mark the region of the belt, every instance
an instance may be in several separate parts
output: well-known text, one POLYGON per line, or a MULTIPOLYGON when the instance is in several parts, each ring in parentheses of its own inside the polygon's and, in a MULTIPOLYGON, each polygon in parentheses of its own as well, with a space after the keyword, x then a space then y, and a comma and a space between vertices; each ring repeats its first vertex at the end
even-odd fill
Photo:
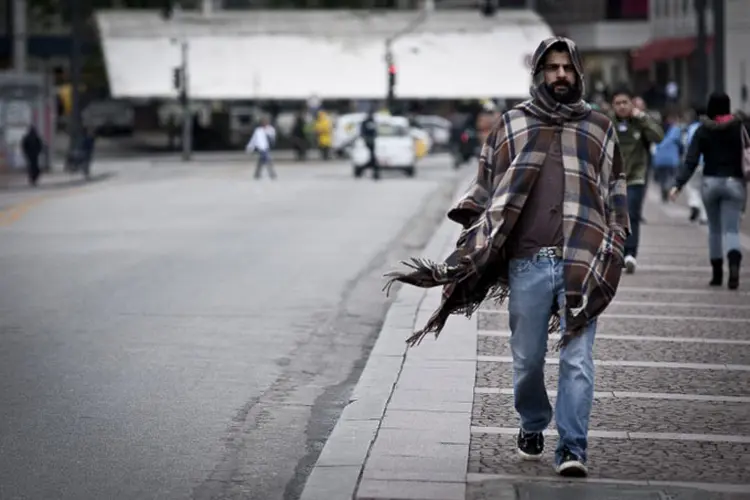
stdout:
POLYGON ((561 259, 563 256, 563 252, 561 248, 557 247, 542 247, 535 256, 535 258, 544 258, 555 259, 553 258, 561 259))

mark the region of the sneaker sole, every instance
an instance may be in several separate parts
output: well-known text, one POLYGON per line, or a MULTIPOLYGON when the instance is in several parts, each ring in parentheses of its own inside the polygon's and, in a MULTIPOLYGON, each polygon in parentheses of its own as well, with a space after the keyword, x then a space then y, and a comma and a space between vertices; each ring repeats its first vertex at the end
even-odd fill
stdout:
POLYGON ((559 475, 565 477, 575 477, 580 478, 587 477, 588 473, 586 466, 582 463, 578 461, 570 461, 562 464, 556 467, 556 470, 559 475))
POLYGON ((538 454, 535 455, 526 453, 519 449, 517 449, 519 455, 523 460, 528 461, 538 461, 542 458, 542 453, 538 454))

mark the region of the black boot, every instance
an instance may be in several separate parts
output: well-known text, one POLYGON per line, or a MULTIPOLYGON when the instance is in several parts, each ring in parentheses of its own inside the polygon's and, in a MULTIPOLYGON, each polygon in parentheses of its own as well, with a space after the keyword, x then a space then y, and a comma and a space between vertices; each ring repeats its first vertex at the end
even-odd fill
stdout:
POLYGON ((723 282, 723 259, 711 259, 712 273, 712 279, 709 284, 711 286, 721 286, 723 282))
POLYGON ((740 265, 742 257, 742 254, 737 250, 733 250, 727 253, 729 270, 728 287, 729 289, 734 290, 738 288, 739 284, 740 265))

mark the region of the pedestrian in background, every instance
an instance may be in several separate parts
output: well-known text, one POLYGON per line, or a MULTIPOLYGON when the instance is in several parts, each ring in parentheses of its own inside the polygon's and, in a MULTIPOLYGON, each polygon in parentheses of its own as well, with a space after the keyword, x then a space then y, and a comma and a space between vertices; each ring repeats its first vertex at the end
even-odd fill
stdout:
POLYGON ((373 179, 377 180, 380 179, 380 168, 376 154, 377 129, 377 125, 373 111, 371 109, 365 117, 360 126, 360 135, 362 138, 369 153, 369 159, 366 166, 373 169, 373 179))
MULTIPOLYGON (((652 171, 652 165, 654 144, 650 142, 644 137, 643 140, 648 152, 648 161, 646 165, 646 169, 644 187, 644 193, 647 193, 652 171)), ((635 96, 633 99, 633 106, 645 113, 649 112, 645 100, 639 96, 635 96)), ((646 224, 647 222, 643 214, 643 209, 645 205, 646 196, 644 195, 641 202, 641 213, 640 224, 646 224)))
POLYGON ((503 302, 508 296, 515 406, 522 424, 517 439, 518 453, 525 459, 538 460, 544 451, 544 433, 553 415, 545 384, 544 369, 549 333, 561 330, 559 376, 555 413, 559 440, 555 455, 556 472, 564 476, 587 476, 588 427, 594 392, 593 348, 597 316, 602 313, 614 296, 622 273, 624 241, 629 233, 625 176, 614 126, 605 114, 593 111, 582 98, 585 90, 581 57, 573 41, 556 36, 542 42, 532 58, 534 85, 531 89, 531 98, 503 114, 493 127, 482 149, 477 176, 467 194, 448 212, 448 217, 464 226, 454 253, 442 264, 415 258, 409 265, 414 271, 389 273, 390 279, 422 287, 444 286, 442 303, 424 328, 408 339, 413 346, 429 332, 439 334, 450 314, 473 313, 487 297, 503 302))
POLYGON ((750 126, 744 113, 731 114, 731 104, 729 96, 724 93, 711 93, 707 106, 707 115, 693 135, 684 164, 678 174, 670 196, 673 202, 694 173, 702 155, 704 162, 702 196, 708 219, 709 238, 709 253, 712 272, 711 286, 721 286, 723 282, 723 262, 726 255, 729 271, 727 286, 733 290, 738 288, 742 256, 740 236, 740 219, 746 203, 748 178, 750 165, 743 166, 743 155, 744 151, 743 134, 747 137, 750 126))
MULTIPOLYGON (((687 196, 687 202, 690 209, 689 220, 693 222, 697 221, 701 224, 707 224, 707 216, 702 199, 701 192, 703 173, 703 156, 701 156, 695 171, 689 181, 685 184, 684 189, 687 196)), ((685 135, 685 143, 683 149, 686 155, 693 137, 695 133, 701 124, 701 118, 705 116, 706 112, 705 107, 701 105, 694 108, 686 114, 686 121, 688 124, 685 135)), ((683 157, 681 164, 685 161, 686 157, 683 157)))
POLYGON ((650 161, 649 144, 661 142, 663 138, 663 131, 657 122, 645 112, 633 105, 633 93, 623 86, 613 92, 613 107, 615 124, 627 179, 627 194, 630 224, 630 235, 625 244, 625 265, 628 273, 634 273, 637 265, 636 261, 640 236, 640 227, 648 166, 650 161))
POLYGON ((258 156, 254 177, 260 180, 264 166, 268 171, 271 179, 276 179, 277 177, 271 155, 271 150, 276 138, 276 133, 274 128, 270 123, 268 118, 264 116, 261 119, 259 124, 255 129, 251 138, 246 147, 246 152, 251 153, 255 152, 258 156))
POLYGON ((332 133, 333 125, 328 113, 321 109, 322 110, 318 110, 314 126, 317 137, 318 148, 321 154, 321 158, 324 160, 330 160, 330 153, 332 145, 332 133))
POLYGON ((664 139, 655 146, 654 153, 652 157, 652 165, 654 177, 658 184, 660 189, 662 201, 666 204, 669 200, 669 193, 674 183, 674 179, 677 169, 681 165, 684 154, 684 142, 685 128, 676 114, 671 114, 666 117, 664 139))
POLYGON ((25 159, 28 181, 31 186, 36 186, 41 172, 39 159, 44 147, 42 139, 33 123, 28 127, 27 131, 23 137, 21 143, 21 149, 25 159))

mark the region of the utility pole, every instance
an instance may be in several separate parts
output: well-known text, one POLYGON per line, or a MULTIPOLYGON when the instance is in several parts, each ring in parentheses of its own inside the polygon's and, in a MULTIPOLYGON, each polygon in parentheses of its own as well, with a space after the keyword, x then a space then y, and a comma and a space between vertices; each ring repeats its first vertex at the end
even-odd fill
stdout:
POLYGON ((696 51, 695 55, 696 59, 695 74, 693 79, 694 83, 693 90, 693 99, 694 103, 704 103, 707 97, 708 91, 708 76, 710 69, 708 64, 707 49, 707 39, 706 18, 707 0, 695 0, 694 7, 695 7, 697 24, 696 51))
MULTIPOLYGON (((174 80, 173 85, 178 94, 178 100, 180 104, 182 112, 182 161, 187 162, 191 160, 192 148, 192 116, 190 111, 189 90, 189 66, 188 62, 189 50, 189 43, 187 38, 184 33, 171 40, 173 44, 179 43, 180 47, 180 65, 173 69, 174 80)), ((175 10, 181 10, 179 3, 175 5, 174 0, 165 0, 162 12, 163 17, 174 26, 175 20, 175 10)), ((204 0, 202 4, 203 12, 206 15, 211 14, 205 10, 210 8, 211 4, 208 0, 204 0)))
POLYGON ((726 92, 725 74, 726 36, 726 21, 725 0, 712 0, 714 27, 714 43, 713 47, 714 61, 713 87, 716 92, 726 92))
MULTIPOLYGON (((81 93, 82 79, 81 75, 83 31, 84 27, 82 7, 83 0, 70 0, 71 26, 72 31, 71 38, 70 81, 72 97, 72 108, 68 123, 69 145, 69 155, 74 167, 78 166, 82 155, 82 105, 81 93)), ((88 166, 84 164, 84 173, 88 178, 88 166)))
POLYGON ((395 97, 396 76, 397 72, 392 49, 393 43, 399 38, 412 32, 427 20, 428 16, 435 10, 435 4, 434 0, 424 0, 424 3, 418 15, 406 26, 403 29, 389 37, 385 41, 385 60, 388 80, 387 105, 387 109, 391 112, 393 112, 395 97))
POLYGON ((182 109, 183 118, 182 129, 182 160, 186 162, 190 161, 192 150, 192 116, 190 110, 189 93, 188 84, 189 80, 188 63, 188 55, 189 47, 187 39, 181 40, 181 55, 180 78, 179 98, 182 109))
POLYGON ((15 71, 19 73, 25 73, 27 69, 27 4, 26 0, 13 0, 12 10, 13 12, 13 66, 15 71))

